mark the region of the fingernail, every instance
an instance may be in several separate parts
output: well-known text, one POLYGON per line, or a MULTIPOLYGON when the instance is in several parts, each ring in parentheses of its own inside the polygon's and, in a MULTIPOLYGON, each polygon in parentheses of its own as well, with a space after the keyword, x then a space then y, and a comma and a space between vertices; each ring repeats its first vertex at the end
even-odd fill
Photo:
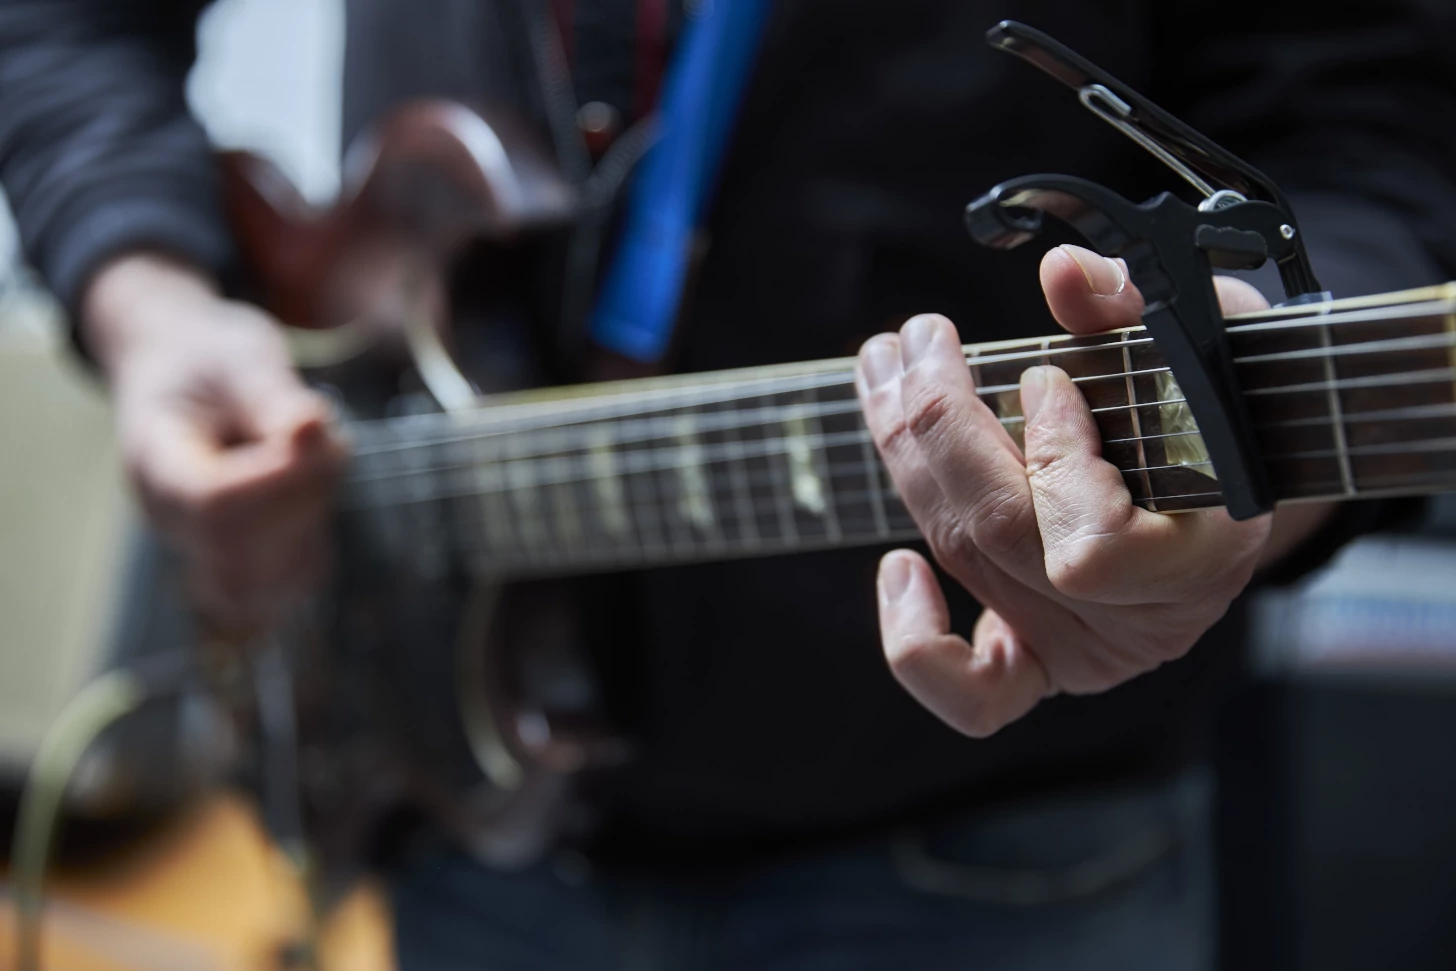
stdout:
POLYGON ((939 319, 931 315, 921 315, 910 319, 901 330, 901 346, 903 367, 908 368, 923 356, 931 343, 939 324, 939 319))
POLYGON ((1025 370, 1021 377, 1020 392, 1023 415, 1028 426, 1034 421, 1041 408, 1046 395, 1048 384, 1047 367, 1037 366, 1025 370))
POLYGON ((1093 293, 1102 296, 1109 296, 1120 294, 1126 286, 1126 277, 1120 265, 1115 261, 1082 247, 1064 243, 1060 248, 1077 263, 1093 293))
POLYGON ((882 598, 888 603, 897 602, 909 587, 911 576, 911 569, 908 555, 893 553, 886 556, 882 562, 880 572, 880 579, 882 598))
POLYGON ((875 337, 865 344, 860 354, 861 366, 865 381, 871 390, 889 382, 898 376, 901 368, 901 356, 897 338, 892 334, 883 334, 875 337))

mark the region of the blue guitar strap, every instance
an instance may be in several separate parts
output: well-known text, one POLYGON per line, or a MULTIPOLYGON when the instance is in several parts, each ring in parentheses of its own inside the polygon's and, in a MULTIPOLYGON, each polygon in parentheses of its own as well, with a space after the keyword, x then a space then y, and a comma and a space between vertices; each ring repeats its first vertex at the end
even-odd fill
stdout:
POLYGON ((608 270, 590 324, 591 337, 600 346, 646 364, 660 360, 668 349, 688 270, 695 230, 712 190, 758 45, 771 0, 699 0, 695 16, 688 17, 666 76, 659 115, 659 138, 642 162, 627 198, 620 241, 608 270))

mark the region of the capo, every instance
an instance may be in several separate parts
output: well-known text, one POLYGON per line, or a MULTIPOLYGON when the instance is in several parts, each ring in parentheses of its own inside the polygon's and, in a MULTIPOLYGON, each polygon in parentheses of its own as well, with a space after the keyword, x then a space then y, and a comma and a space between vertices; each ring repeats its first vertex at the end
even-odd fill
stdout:
POLYGON ((1194 187, 1204 198, 1196 207, 1165 191, 1139 206, 1093 181, 1062 175, 1033 175, 1005 181, 968 205, 965 223, 977 243, 1009 250, 1040 234, 1047 213, 1076 228, 1100 254, 1122 257, 1147 302, 1142 321, 1168 363, 1195 417, 1231 516, 1241 521, 1273 510, 1274 490, 1256 447, 1213 282, 1212 269, 1255 269, 1274 259, 1289 303, 1320 302, 1331 298, 1317 282, 1288 199, 1267 176, 1050 37, 1018 22, 1003 21, 987 33, 988 44, 1019 56, 1074 89, 1085 107, 1142 146, 1194 187))

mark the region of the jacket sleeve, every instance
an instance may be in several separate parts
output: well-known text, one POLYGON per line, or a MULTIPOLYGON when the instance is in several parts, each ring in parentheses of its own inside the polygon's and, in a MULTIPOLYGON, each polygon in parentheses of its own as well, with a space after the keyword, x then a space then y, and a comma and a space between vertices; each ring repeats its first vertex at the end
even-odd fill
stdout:
POLYGON ((207 138, 185 105, 185 78, 195 56, 195 24, 204 1, 127 0, 0 0, 0 181, 9 197, 25 254, 73 317, 86 282, 102 260, 133 247, 165 250, 218 274, 231 262, 231 244, 219 204, 217 179, 207 138))
POLYGON ((1446 0, 1349 0, 1339 3, 1281 0, 1233 9, 1210 0, 1185 0, 1162 8, 1154 35, 1159 55, 1159 86, 1172 94, 1168 108, 1265 171, 1290 194, 1320 281, 1338 297, 1394 290, 1456 278, 1456 5, 1446 0))

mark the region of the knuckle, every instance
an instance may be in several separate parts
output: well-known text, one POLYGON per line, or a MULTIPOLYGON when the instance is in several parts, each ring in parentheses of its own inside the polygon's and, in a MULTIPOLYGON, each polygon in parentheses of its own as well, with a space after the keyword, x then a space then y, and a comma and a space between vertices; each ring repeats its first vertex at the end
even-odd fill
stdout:
POLYGON ((1059 593, 1077 600, 1094 600, 1107 589, 1109 581, 1116 577, 1115 557, 1105 536, 1083 535, 1071 541, 1057 544, 1047 549, 1046 568, 1048 580, 1059 593))
POLYGON ((898 456, 913 444, 909 427, 902 417, 897 417, 877 427, 875 431, 876 445, 880 452, 887 457, 898 456))
POLYGON ((939 518, 927 532, 927 539, 938 561, 943 567, 952 572, 971 564, 979 559, 981 552, 968 530, 955 518, 947 516, 939 518))
POLYGON ((987 492, 972 507, 970 515, 975 546, 994 556, 1007 554, 1035 539, 1039 541, 1038 526, 1035 509, 1027 498, 1010 489, 995 489, 987 492))
POLYGON ((951 405, 949 395, 934 385, 915 390, 909 397, 905 406, 906 417, 905 421, 910 433, 914 438, 919 439, 936 434, 950 419, 950 411, 951 405))

